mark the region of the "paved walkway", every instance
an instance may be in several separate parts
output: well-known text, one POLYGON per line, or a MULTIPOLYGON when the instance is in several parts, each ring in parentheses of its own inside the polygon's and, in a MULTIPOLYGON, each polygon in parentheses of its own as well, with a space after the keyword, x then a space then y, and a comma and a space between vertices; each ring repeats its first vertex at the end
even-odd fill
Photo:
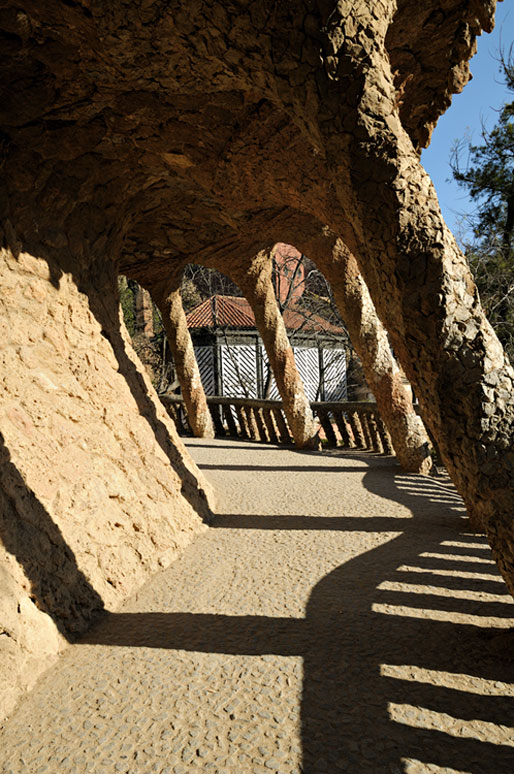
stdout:
POLYGON ((310 453, 240 442, 191 440, 190 451, 220 492, 216 526, 201 536, 172 567, 151 579, 119 612, 107 616, 80 644, 72 645, 12 715, 0 737, 1 774, 111 774, 192 774, 196 772, 237 774, 456 772, 506 774, 514 771, 514 667, 512 656, 514 606, 493 564, 484 539, 468 533, 459 498, 445 480, 404 475, 392 459, 352 452, 310 453))

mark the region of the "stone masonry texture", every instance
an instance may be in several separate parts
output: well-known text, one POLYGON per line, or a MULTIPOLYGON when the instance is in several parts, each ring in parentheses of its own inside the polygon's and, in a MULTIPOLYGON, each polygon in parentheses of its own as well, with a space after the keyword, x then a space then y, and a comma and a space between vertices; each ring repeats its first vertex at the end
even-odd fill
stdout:
POLYGON ((119 270, 145 287, 167 280, 187 262, 213 264, 227 274, 246 268, 251 257, 274 242, 286 242, 303 252, 314 228, 328 227, 353 254, 397 356, 419 399, 423 421, 435 439, 474 525, 485 531, 502 575, 514 594, 514 450, 514 373, 482 311, 469 268, 442 219, 435 192, 418 159, 437 120, 467 80, 476 36, 493 27, 494 0, 307 0, 235 0, 113 1, 2 0, 0 4, 1 57, 0 142, 0 242, 2 246, 3 404, 4 543, 8 577, 4 627, 12 673, 21 675, 23 659, 39 655, 26 642, 29 632, 52 631, 46 647, 52 653, 104 605, 116 605, 167 554, 170 558, 208 519, 206 485, 165 418, 120 331, 115 278, 119 270))

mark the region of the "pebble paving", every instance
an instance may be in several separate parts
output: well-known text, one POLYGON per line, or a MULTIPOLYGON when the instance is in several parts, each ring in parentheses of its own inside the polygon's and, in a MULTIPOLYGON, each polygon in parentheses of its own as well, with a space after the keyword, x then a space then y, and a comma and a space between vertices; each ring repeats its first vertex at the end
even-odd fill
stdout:
POLYGON ((333 772, 499 774, 514 772, 514 605, 492 561, 485 538, 470 532, 460 499, 444 476, 425 478, 403 473, 393 458, 348 451, 316 453, 235 441, 188 440, 191 453, 219 492, 215 524, 200 536, 171 567, 155 576, 117 611, 106 615, 79 643, 71 645, 20 703, 0 732, 0 771, 4 774, 194 774, 329 774, 333 772))

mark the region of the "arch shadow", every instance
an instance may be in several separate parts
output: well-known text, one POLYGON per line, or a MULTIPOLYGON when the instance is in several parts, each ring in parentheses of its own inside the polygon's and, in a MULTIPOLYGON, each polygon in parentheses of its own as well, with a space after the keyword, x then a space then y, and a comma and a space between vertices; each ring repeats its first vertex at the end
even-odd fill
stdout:
POLYGON ((492 560, 483 560, 490 554, 486 539, 471 533, 458 494, 437 480, 398 472, 387 481, 370 471, 362 481, 368 491, 409 506, 413 518, 399 521, 400 535, 335 569, 315 586, 309 600, 305 617, 312 627, 315 643, 304 656, 305 675, 302 704, 303 773, 310 774, 327 771, 398 772, 422 771, 431 766, 483 774, 509 770, 514 758, 513 746, 489 743, 476 726, 463 730, 467 721, 501 724, 512 723, 511 695, 498 695, 491 683, 514 682, 514 664, 507 651, 514 642, 514 631, 500 628, 514 619, 513 601, 486 601, 483 593, 502 594, 508 591, 492 560), (482 680, 494 695, 481 694, 482 680), (496 617, 497 630, 488 627, 487 622, 496 617))
MULTIPOLYGON (((395 534, 391 539, 336 568, 313 588, 304 619, 174 613, 128 613, 113 615, 83 640, 89 643, 162 648, 232 654, 301 656, 305 667, 301 708, 302 774, 345 771, 371 773, 456 769, 474 774, 493 774, 510 771, 514 752, 511 740, 500 732, 495 741, 486 737, 492 726, 507 726, 512 718, 511 706, 514 665, 509 654, 513 638, 509 625, 514 619, 512 600, 503 598, 505 584, 489 560, 486 540, 470 533, 456 493, 434 480, 397 472, 389 481, 371 471, 363 478, 366 489, 410 508, 413 518, 371 518, 319 519, 319 529, 378 530, 395 534)), ((258 529, 304 529, 306 517, 292 516, 245 516, 241 528, 258 529)), ((237 516, 222 516, 215 528, 233 528, 237 516)))

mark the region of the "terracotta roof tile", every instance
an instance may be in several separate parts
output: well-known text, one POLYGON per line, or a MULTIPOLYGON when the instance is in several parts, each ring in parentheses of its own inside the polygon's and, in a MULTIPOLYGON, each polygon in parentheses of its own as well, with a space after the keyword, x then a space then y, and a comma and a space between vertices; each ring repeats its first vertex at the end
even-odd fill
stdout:
MULTIPOLYGON (((188 327, 192 329, 208 327, 256 328, 255 319, 250 306, 246 299, 242 297, 215 295, 206 300, 187 314, 188 327)), ((344 329, 326 320, 319 315, 310 313, 298 305, 294 304, 284 311, 284 320, 287 330, 294 331, 304 331, 308 333, 331 333, 335 335, 340 335, 344 333, 344 329)))

